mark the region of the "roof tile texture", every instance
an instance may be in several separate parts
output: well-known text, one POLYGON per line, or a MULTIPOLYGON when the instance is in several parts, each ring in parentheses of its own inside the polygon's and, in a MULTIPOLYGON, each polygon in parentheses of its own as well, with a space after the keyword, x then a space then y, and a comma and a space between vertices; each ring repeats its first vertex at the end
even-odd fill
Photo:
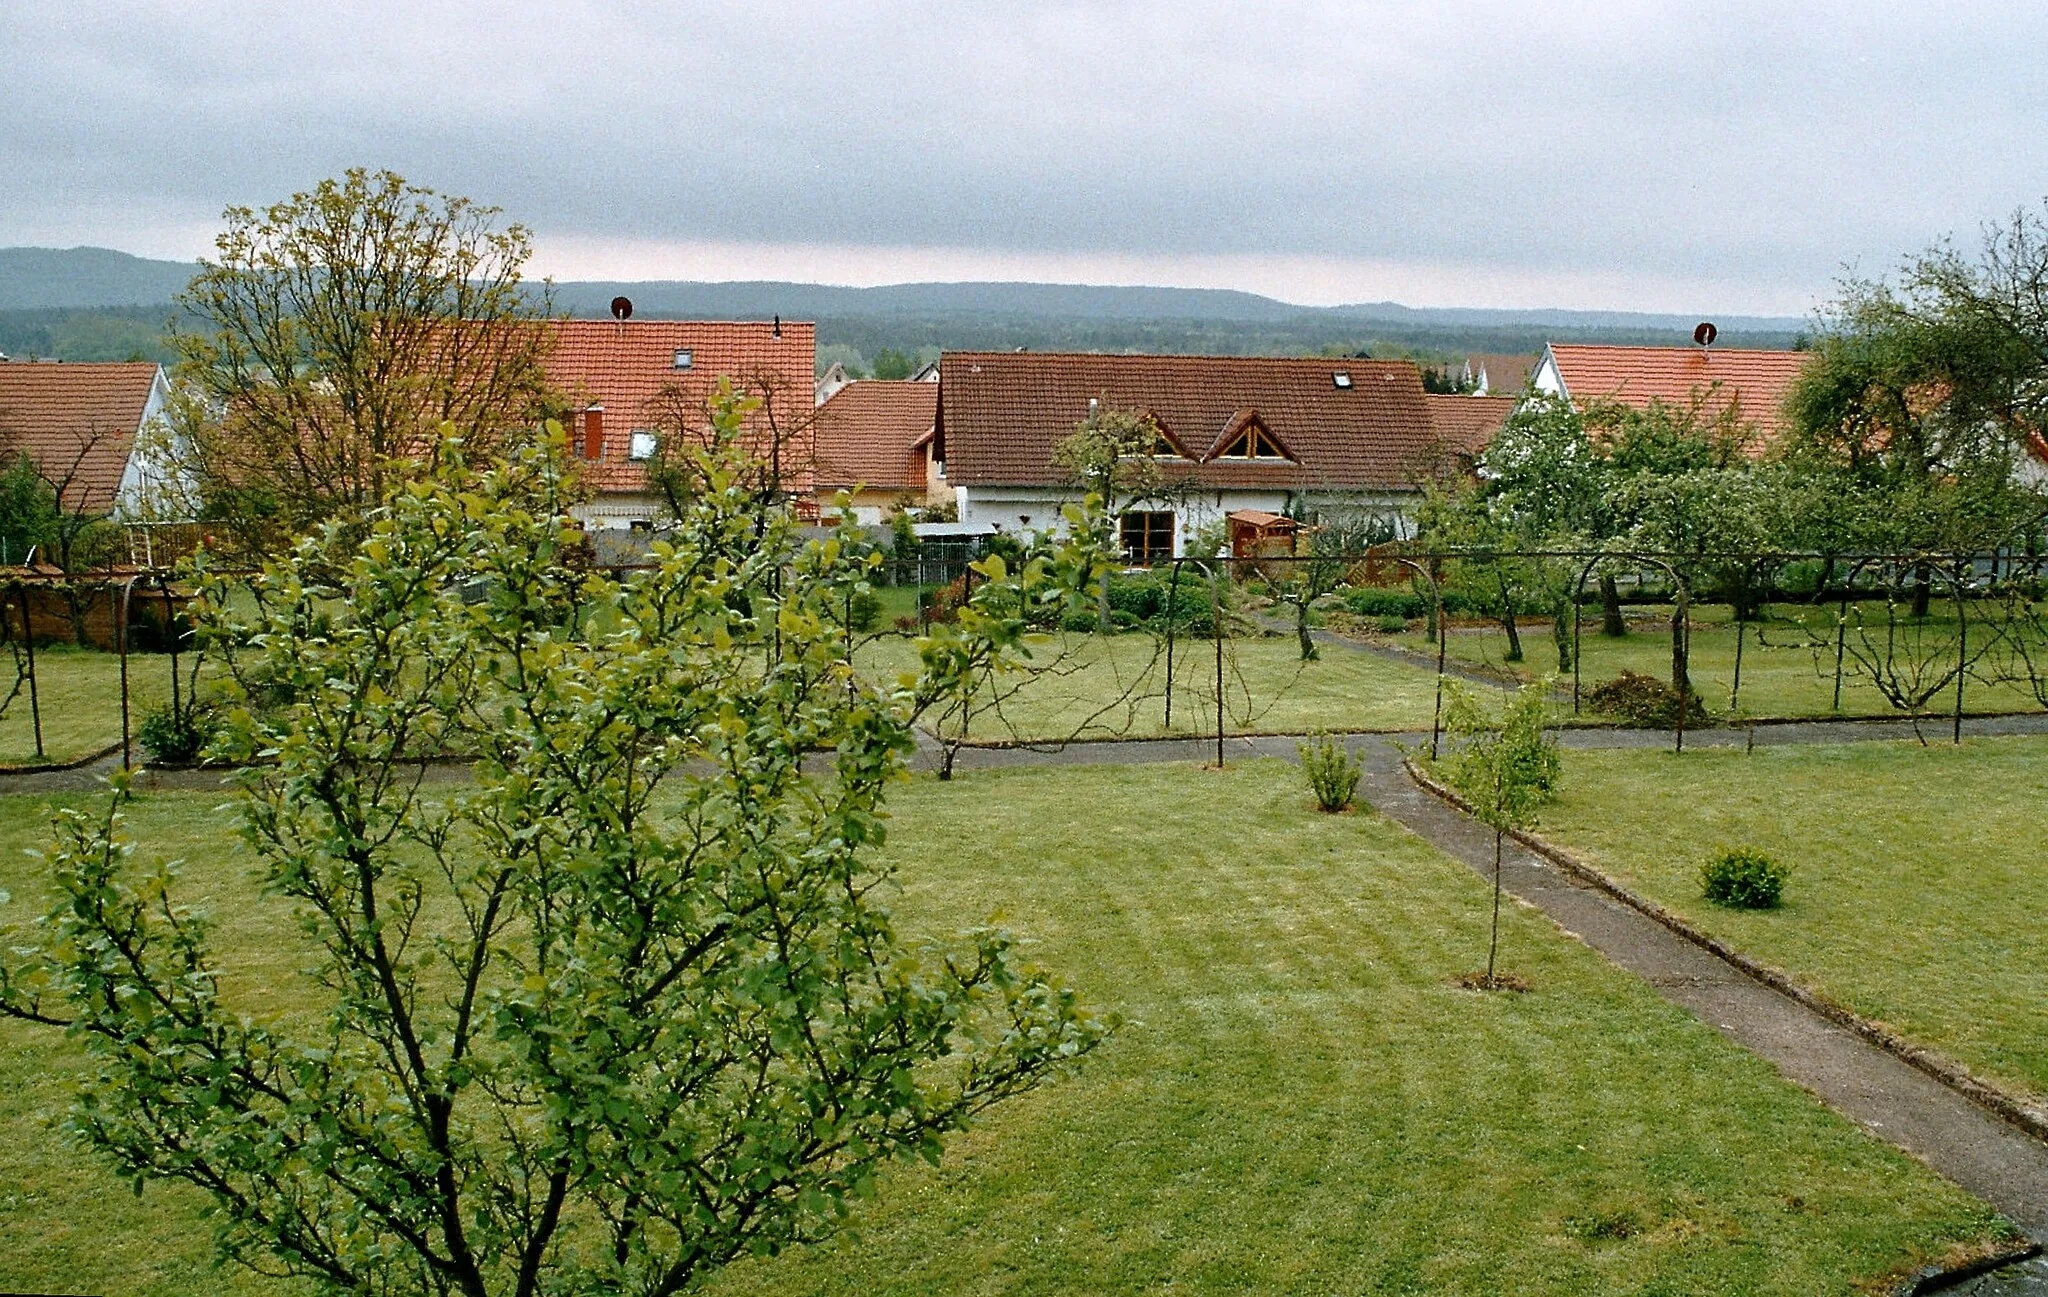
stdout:
POLYGON ((1553 344, 1550 349, 1569 396, 1578 405, 1605 398, 1639 410, 1655 401, 1682 408, 1690 405, 1696 393, 1717 407, 1732 404, 1739 416, 1767 438, 1787 429, 1783 405, 1810 352, 1739 349, 1639 347, 1553 344))
POLYGON ((0 458, 11 462, 16 453, 26 453, 53 484, 70 480, 61 500, 66 509, 97 513, 111 509, 160 368, 152 363, 12 362, 0 363, 0 458))
POLYGON ((956 484, 1053 485, 1062 477, 1052 463, 1054 446, 1088 416, 1090 397, 1114 407, 1149 412, 1189 454, 1208 456, 1224 432, 1251 410, 1299 460, 1179 462, 1177 475, 1211 486, 1281 489, 1400 489, 1435 438, 1417 367, 1410 362, 1348 359, 1016 353, 947 353, 940 361, 940 420, 948 480, 956 484), (1338 387, 1334 375, 1349 374, 1350 387, 1338 387))
POLYGON ((1438 436, 1445 444, 1464 454, 1476 456, 1485 449, 1519 403, 1520 396, 1476 396, 1464 394, 1430 394, 1424 395, 1438 436))
MULTIPOLYGON (((707 410, 719 377, 731 378, 735 386, 758 390, 763 382, 775 389, 773 416, 785 436, 805 437, 814 411, 815 326, 809 322, 782 321, 778 327, 770 322, 569 320, 550 322, 555 342, 545 367, 551 384, 584 406, 602 405, 603 446, 600 460, 585 467, 586 477, 602 492, 637 492, 647 488, 644 467, 629 457, 632 430, 652 430, 665 410, 707 410), (678 350, 691 351, 691 366, 678 370, 673 360, 678 350)), ((753 415, 754 427, 765 431, 769 410, 753 415)), ((808 460, 808 448, 794 452, 791 463, 808 460)), ((785 474, 785 483, 800 490, 794 474, 785 474)), ((581 445, 581 428, 572 430, 572 441, 581 445)))
POLYGON ((862 484, 872 487, 923 490, 928 482, 921 442, 933 427, 940 387, 929 382, 861 380, 843 386, 817 411, 815 427, 816 448, 815 483, 820 488, 840 489, 862 484))

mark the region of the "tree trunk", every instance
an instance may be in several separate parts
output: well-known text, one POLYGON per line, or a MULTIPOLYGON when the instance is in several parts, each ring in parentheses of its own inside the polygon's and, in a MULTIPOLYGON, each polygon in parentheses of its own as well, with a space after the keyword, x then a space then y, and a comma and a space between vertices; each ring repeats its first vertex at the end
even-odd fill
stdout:
POLYGON ((1098 633, 1108 635, 1113 629, 1110 600, 1110 573, 1106 567, 1100 578, 1098 589, 1097 627, 1098 633))
POLYGON ((1928 567, 1923 564, 1916 567, 1914 577, 1912 615, 1915 620, 1924 620, 1930 615, 1931 593, 1931 576, 1928 567))
POLYGON ((1494 854, 1492 914, 1488 959, 1484 983, 1487 989, 1493 989, 1495 985, 1498 932, 1502 886, 1502 863, 1504 830, 1496 828, 1494 854))
POLYGON ((1625 637, 1627 631, 1616 581, 1611 575, 1602 575, 1599 581, 1602 603, 1602 635, 1611 638, 1625 637))
POLYGON ((1296 629, 1301 661, 1317 660, 1319 653, 1310 633, 1308 601, 1303 600, 1296 603, 1297 614, 1296 629))
POLYGON ((1573 635, 1577 609, 1572 600, 1567 596, 1560 604, 1554 617, 1552 630, 1559 672, 1570 672, 1573 668, 1573 635))
POLYGON ((1499 620, 1506 634, 1508 645, 1504 660, 1510 662, 1520 662, 1524 660, 1524 652, 1520 641, 1517 617, 1511 604, 1500 615, 1499 620))
POLYGON ((1681 597, 1675 602, 1671 622, 1671 689, 1678 695, 1681 708, 1685 706, 1692 693, 1688 670, 1686 638, 1687 602, 1681 597))

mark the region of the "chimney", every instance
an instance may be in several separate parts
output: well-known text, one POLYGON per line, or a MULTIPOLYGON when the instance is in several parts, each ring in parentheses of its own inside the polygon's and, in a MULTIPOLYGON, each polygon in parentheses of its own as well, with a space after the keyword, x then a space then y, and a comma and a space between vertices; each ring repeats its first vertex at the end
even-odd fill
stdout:
POLYGON ((591 460, 601 460, 603 445, 603 407, 599 405, 587 409, 584 414, 582 453, 583 458, 591 460))

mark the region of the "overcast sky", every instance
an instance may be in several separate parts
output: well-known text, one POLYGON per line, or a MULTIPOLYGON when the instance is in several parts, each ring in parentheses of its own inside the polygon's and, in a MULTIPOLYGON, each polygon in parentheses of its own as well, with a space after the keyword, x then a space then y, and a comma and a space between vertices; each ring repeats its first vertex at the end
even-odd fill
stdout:
POLYGON ((1799 314, 1827 295, 1844 262, 1879 271, 1944 233, 1973 245, 1981 222, 2048 194, 2048 5, 1839 3, 1204 3, 926 5, 630 2, 300 3, 3 0, 0 20, 0 244, 97 245, 180 259, 205 253, 224 204, 269 202, 352 165, 387 166, 416 181, 495 203, 536 231, 538 271, 562 278, 780 278, 847 283, 996 278, 1241 287, 1307 303, 1392 299, 1418 305, 1541 306, 1799 314))

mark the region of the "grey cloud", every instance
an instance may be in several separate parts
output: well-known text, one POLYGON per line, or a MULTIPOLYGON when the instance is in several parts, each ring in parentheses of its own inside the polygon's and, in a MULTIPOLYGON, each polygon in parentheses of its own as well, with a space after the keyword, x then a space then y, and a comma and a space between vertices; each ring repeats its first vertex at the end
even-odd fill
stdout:
POLYGON ((2041 49, 2048 15, 2039 5, 1986 3, 1941 12, 1900 4, 1242 4, 378 4, 299 6, 15 2, 0 19, 0 164, 14 180, 0 200, 0 236, 65 207, 128 210, 134 219, 272 199, 351 164, 390 165, 413 178, 496 202, 545 233, 639 238, 941 245, 1061 252, 1306 254, 1825 285, 1843 260, 1877 264, 2048 190, 2041 49))

